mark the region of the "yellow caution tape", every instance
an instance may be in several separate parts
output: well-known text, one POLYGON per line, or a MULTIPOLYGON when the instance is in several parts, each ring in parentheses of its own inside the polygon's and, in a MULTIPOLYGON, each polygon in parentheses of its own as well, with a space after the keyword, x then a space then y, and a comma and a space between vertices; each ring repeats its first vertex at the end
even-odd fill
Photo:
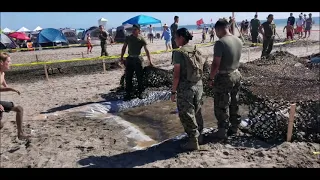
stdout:
POLYGON ((313 152, 314 155, 320 155, 320 152, 313 152))
MULTIPOLYGON (((118 59, 122 57, 119 55, 115 55, 113 56, 104 56, 100 57, 86 58, 78 58, 66 60, 54 60, 42 62, 23 63, 19 64, 12 64, 11 66, 15 67, 28 66, 44 65, 60 63, 74 62, 79 61, 84 61, 101 60, 107 60, 118 59)), ((150 52, 150 54, 159 54, 163 53, 172 52, 172 50, 167 51, 165 50, 162 50, 158 51, 150 52)), ((204 44, 197 44, 197 46, 210 46, 214 44, 212 43, 208 43, 204 44)), ((147 54, 145 53, 140 54, 143 56, 144 56, 147 54)), ((129 54, 125 54, 124 57, 127 57, 128 55, 129 54)))

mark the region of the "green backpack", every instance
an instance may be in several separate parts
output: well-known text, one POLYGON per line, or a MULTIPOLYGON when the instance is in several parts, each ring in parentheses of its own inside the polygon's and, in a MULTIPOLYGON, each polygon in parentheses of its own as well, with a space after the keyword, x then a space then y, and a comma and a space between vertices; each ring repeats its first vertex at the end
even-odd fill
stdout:
POLYGON ((186 62, 185 60, 187 75, 187 80, 191 82, 195 83, 201 80, 203 76, 203 68, 205 61, 204 61, 201 53, 197 48, 197 46, 192 47, 188 46, 186 47, 181 47, 178 51, 182 53, 184 55, 186 62))

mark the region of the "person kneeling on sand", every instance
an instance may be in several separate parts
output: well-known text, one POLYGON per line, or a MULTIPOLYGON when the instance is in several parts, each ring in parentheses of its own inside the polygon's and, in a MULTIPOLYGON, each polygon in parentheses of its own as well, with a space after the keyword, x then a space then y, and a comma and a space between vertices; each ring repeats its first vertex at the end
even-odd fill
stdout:
MULTIPOLYGON (((8 112, 12 111, 16 112, 16 118, 17 130, 18 138, 21 140, 26 140, 30 137, 23 133, 22 127, 23 113, 23 108, 20 106, 15 106, 13 102, 1 101, 0 102, 0 130, 3 126, 3 124, 1 121, 3 112, 8 112)), ((1 52, 0 57, 0 76, 1 74, 0 83, 0 92, 6 92, 10 91, 18 93, 20 96, 20 92, 19 91, 14 89, 7 86, 5 79, 5 71, 9 70, 10 66, 10 62, 11 60, 9 54, 1 52)))
POLYGON ((188 142, 180 147, 185 150, 198 150, 203 138, 202 134, 203 128, 203 120, 201 112, 202 101, 203 95, 203 84, 202 80, 203 74, 203 68, 204 62, 201 54, 195 45, 189 45, 188 43, 193 37, 186 28, 182 28, 177 30, 175 37, 175 43, 179 46, 183 46, 173 54, 174 71, 173 84, 171 95, 171 99, 173 102, 177 102, 178 111, 180 120, 188 137, 188 142))
POLYGON ((137 25, 133 25, 132 31, 131 35, 126 37, 126 39, 122 48, 120 61, 124 64, 124 61, 125 63, 125 76, 126 76, 125 80, 126 88, 125 86, 126 91, 126 95, 124 98, 125 101, 132 99, 132 86, 133 75, 135 71, 138 83, 138 98, 142 99, 144 98, 142 92, 143 94, 144 89, 143 82, 143 59, 141 56, 141 50, 143 46, 151 66, 153 66, 151 60, 149 51, 147 47, 147 44, 145 40, 140 34, 140 25, 135 24, 137 25), (128 54, 129 54, 125 61, 124 60, 123 57, 126 51, 127 45, 128 47, 128 54))

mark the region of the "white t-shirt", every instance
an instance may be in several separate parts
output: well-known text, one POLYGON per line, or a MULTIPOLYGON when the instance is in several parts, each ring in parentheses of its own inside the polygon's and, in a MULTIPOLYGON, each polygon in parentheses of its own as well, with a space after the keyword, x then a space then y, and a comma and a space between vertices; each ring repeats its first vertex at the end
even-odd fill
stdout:
POLYGON ((153 34, 153 27, 149 27, 149 34, 153 34))
POLYGON ((304 23, 304 19, 299 19, 297 22, 297 26, 302 26, 304 23))

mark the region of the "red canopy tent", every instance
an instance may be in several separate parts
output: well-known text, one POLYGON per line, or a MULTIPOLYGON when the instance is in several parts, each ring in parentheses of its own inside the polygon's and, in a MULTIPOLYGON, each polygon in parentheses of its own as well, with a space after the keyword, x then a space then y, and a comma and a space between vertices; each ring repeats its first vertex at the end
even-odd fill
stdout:
POLYGON ((12 38, 14 38, 20 40, 30 40, 30 39, 25 33, 21 32, 14 32, 7 35, 12 38))

